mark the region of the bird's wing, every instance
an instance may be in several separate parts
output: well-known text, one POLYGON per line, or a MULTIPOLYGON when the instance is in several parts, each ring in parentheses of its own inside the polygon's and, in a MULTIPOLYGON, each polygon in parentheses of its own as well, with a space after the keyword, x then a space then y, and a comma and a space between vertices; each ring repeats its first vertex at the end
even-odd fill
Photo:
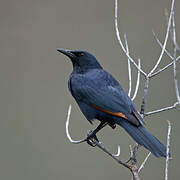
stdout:
POLYGON ((79 86, 73 86, 73 91, 76 95, 76 99, 77 98, 87 104, 90 105, 95 108, 106 113, 116 116, 118 116, 127 120, 131 123, 138 126, 140 123, 141 125, 143 121, 137 110, 135 106, 127 94, 122 88, 118 82, 111 76, 110 78, 108 75, 108 80, 106 76, 106 81, 102 81, 104 80, 102 78, 98 79, 98 78, 93 81, 89 81, 89 79, 88 79, 83 83, 79 84, 79 86))

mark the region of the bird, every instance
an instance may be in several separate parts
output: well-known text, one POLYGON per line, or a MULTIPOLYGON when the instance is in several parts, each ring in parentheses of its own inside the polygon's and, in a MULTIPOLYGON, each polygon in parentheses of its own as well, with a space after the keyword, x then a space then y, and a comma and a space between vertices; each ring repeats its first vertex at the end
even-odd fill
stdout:
MULTIPOLYGON (((120 84, 111 74, 104 70, 94 55, 86 51, 80 50, 70 50, 61 48, 57 48, 57 51, 63 54, 68 57, 71 61, 73 66, 73 70, 69 78, 68 82, 68 86, 69 90, 77 103, 81 111, 89 122, 91 123, 95 120, 99 120, 100 124, 94 130, 89 133, 89 140, 92 136, 97 139, 96 134, 98 132, 104 127, 108 125, 114 129, 118 125, 125 129, 125 130, 139 145, 143 146, 151 152, 154 156, 159 157, 166 157, 166 146, 163 144, 145 128, 144 122, 142 117, 137 108, 120 84)), ((93 144, 89 142, 89 144, 93 146, 93 144)))

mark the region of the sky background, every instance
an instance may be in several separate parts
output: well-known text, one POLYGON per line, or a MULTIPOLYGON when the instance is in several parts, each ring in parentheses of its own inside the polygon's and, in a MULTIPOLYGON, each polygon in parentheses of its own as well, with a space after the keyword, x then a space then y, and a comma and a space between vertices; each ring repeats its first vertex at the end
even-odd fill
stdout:
MULTIPOLYGON (((0 96, 0 179, 5 180, 77 180, 87 180, 96 179, 100 180, 119 179, 132 179, 129 171, 118 164, 97 148, 92 148, 85 143, 78 145, 71 144, 66 137, 65 124, 68 106, 72 103, 72 112, 70 128, 71 134, 75 139, 81 139, 86 135, 88 130, 96 127, 97 123, 92 126, 85 119, 68 91, 67 85, 68 77, 72 70, 72 66, 68 58, 58 53, 55 48, 81 49, 86 50, 94 54, 105 69, 111 73, 119 81, 126 91, 128 90, 127 58, 123 53, 116 38, 114 24, 114 1, 92 0, 48 0, 1 0, 0 13, 0 80, 1 87, 0 96)), ((153 37, 152 28, 163 42, 166 30, 166 19, 163 12, 166 7, 169 11, 171 5, 169 0, 133 0, 119 0, 119 24, 121 36, 126 32, 131 56, 137 60, 139 56, 142 61, 142 66, 145 71, 149 72, 157 60, 161 50, 153 37)), ((169 179, 177 179, 179 172, 180 150, 179 131, 180 123, 178 110, 173 110, 146 117, 147 128, 164 143, 166 143, 167 127, 167 119, 172 122, 171 149, 172 159, 169 166, 169 179)), ((151 80, 146 112, 171 105, 176 101, 173 79, 173 70, 170 68, 151 80)), ((135 143, 120 126, 113 130, 107 127, 98 134, 99 139, 113 152, 117 152, 117 145, 121 145, 121 160, 127 160, 129 156, 129 145, 135 143)), ((164 179, 165 159, 158 159, 152 156, 140 174, 143 179, 164 179)), ((180 45, 179 37, 180 27, 179 19, 180 15, 180 0, 175 1, 175 12, 177 39, 180 45)), ((139 110, 143 93, 144 81, 142 77, 138 94, 135 103, 139 110)), ((139 164, 143 161, 148 151, 141 147, 138 154, 139 164)), ((160 67, 168 64, 171 60, 164 55, 160 67)), ((133 92, 137 73, 133 67, 133 92)), ((168 40, 168 48, 172 53, 172 44, 168 40)))

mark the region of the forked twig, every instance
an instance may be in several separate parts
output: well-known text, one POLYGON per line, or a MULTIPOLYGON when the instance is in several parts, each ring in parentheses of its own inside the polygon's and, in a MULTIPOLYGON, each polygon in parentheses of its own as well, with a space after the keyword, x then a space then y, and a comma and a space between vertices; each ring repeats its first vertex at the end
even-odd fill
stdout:
MULTIPOLYGON (((170 57, 171 60, 172 58, 173 61, 167 65, 163 68, 153 73, 149 76, 150 78, 153 77, 158 74, 165 70, 169 67, 173 65, 174 61, 173 63, 174 60, 174 57, 165 49, 166 54, 170 57)), ((153 34, 157 42, 160 46, 162 49, 163 47, 163 46, 159 39, 158 38, 154 31, 153 30, 153 34)), ((178 60, 179 62, 180 56, 178 56, 175 61, 177 62, 178 60)))
POLYGON ((138 67, 138 66, 135 62, 130 56, 127 52, 121 40, 118 26, 118 4, 117 0, 115 0, 115 25, 116 35, 119 43, 122 49, 128 58, 131 62, 143 75, 144 76, 146 77, 147 75, 142 69, 138 67))
POLYGON ((172 16, 174 11, 174 0, 172 0, 171 9, 170 16, 169 17, 167 29, 165 38, 162 49, 161 53, 158 60, 157 61, 157 62, 153 68, 148 75, 149 76, 154 72, 160 63, 162 59, 162 57, 165 51, 168 38, 171 25, 172 16))
MULTIPOLYGON (((173 60, 172 62, 167 65, 164 67, 160 69, 152 74, 151 74, 150 78, 151 78, 157 75, 165 70, 174 64, 173 60)), ((180 56, 179 55, 176 59, 176 63, 177 62, 180 60, 180 56)))
MULTIPOLYGON (((173 26, 172 24, 173 27, 171 29, 170 34, 171 32, 171 38, 173 41, 174 36, 173 31, 173 29, 175 29, 175 26, 174 26, 176 24, 174 24, 173 26)), ((180 48, 176 41, 172 43, 176 43, 174 45, 176 50, 180 53, 180 48)), ((166 21, 168 21, 168 11, 165 7, 165 11, 166 21)), ((175 23, 175 22, 175 18, 171 20, 174 21, 173 23, 175 23)), ((173 11, 173 17, 175 17, 175 16, 173 11)), ((175 38, 176 40, 176 37, 175 38)))

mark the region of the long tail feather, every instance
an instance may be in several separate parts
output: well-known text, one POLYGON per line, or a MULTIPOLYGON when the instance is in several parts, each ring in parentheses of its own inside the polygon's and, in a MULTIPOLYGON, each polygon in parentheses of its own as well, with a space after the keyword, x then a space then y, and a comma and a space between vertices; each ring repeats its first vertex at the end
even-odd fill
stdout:
POLYGON ((126 121, 122 120, 121 121, 117 121, 116 123, 123 127, 132 138, 139 144, 143 146, 147 149, 153 154, 157 157, 166 157, 166 147, 155 137, 144 127, 142 125, 138 126, 139 127, 133 125, 126 121))

